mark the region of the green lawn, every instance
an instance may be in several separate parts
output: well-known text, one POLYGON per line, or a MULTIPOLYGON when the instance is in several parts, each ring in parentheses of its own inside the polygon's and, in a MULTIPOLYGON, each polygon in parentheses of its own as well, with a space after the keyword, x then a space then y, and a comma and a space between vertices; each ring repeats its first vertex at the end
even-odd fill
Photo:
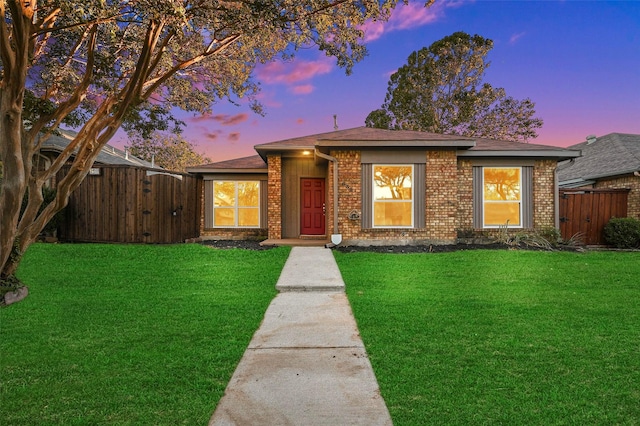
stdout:
POLYGON ((589 253, 510 251, 466 251, 453 253, 400 255, 365 253, 335 253, 362 336, 395 425, 441 424, 446 425, 490 424, 544 425, 636 425, 640 424, 640 253, 593 252, 589 253))
POLYGON ((197 245, 155 246, 151 245, 36 244, 29 249, 17 275, 30 287, 30 295, 23 301, 0 310, 0 377, 1 425, 202 425, 207 423, 252 335, 258 327, 268 305, 276 293, 275 284, 289 252, 286 248, 265 251, 217 250, 197 245))

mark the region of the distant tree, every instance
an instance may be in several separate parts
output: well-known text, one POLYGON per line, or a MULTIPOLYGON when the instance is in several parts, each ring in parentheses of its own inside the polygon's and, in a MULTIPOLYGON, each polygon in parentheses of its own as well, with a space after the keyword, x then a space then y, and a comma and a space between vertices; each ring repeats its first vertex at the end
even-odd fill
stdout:
POLYGON ((185 172, 187 167, 211 162, 211 159, 196 151, 196 145, 186 140, 180 135, 156 132, 147 139, 141 136, 134 137, 131 142, 127 147, 132 154, 140 158, 150 162, 153 160, 155 164, 168 170, 174 171, 185 172))
MULTIPOLYGON (((101 149, 122 125, 148 136, 154 130, 169 130, 176 122, 170 113, 173 108, 206 113, 217 100, 252 97, 259 88, 251 77, 255 66, 279 57, 290 58, 298 48, 314 46, 337 59, 338 65, 350 72, 354 64, 365 57, 362 26, 369 19, 386 19, 398 0, 288 0, 284 1, 120 0, 2 0, 0 6, 0 156, 4 177, 0 186, 0 282, 12 277, 25 251, 55 214, 67 204, 70 195, 83 181, 101 149), (33 160, 45 141, 61 124, 76 124, 78 134, 45 172, 33 166, 33 160), (44 184, 69 162, 68 172, 57 180, 55 200, 42 209, 44 184), (25 193, 29 199, 22 214, 20 209, 25 193)), ((254 111, 261 112, 260 105, 253 103, 254 111)))
POLYGON ((529 99, 520 101, 507 96, 503 88, 495 88, 482 81, 486 70, 490 64, 485 57, 493 46, 493 42, 478 35, 471 36, 463 32, 457 32, 411 54, 406 64, 390 77, 387 93, 382 108, 370 112, 365 121, 366 126, 380 128, 414 130, 519 141, 525 142, 537 136, 536 130, 542 126, 542 120, 534 117, 536 105, 529 99))

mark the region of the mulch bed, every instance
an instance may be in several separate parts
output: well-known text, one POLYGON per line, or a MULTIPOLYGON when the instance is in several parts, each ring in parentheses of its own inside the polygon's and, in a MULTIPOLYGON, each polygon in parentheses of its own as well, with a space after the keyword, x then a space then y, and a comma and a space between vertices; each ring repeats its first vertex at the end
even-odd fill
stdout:
MULTIPOLYGON (((344 253, 363 252, 392 253, 439 253, 469 250, 511 250, 515 249, 532 250, 542 250, 542 249, 530 246, 511 246, 504 244, 493 243, 489 244, 462 244, 440 245, 400 245, 378 246, 339 246, 333 249, 344 253)), ((251 250, 266 250, 274 248, 276 246, 261 246, 259 241, 237 240, 209 240, 201 242, 204 245, 219 249, 230 249, 237 248, 251 250)), ((559 246, 554 250, 569 251, 578 251, 582 249, 577 247, 567 246, 559 246)))

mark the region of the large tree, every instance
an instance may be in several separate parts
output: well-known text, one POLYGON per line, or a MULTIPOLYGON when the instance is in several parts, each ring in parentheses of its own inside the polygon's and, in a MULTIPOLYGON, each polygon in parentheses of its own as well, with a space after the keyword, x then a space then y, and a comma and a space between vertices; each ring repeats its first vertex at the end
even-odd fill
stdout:
POLYGON ((179 135, 158 132, 154 132, 150 138, 145 138, 138 135, 132 137, 127 147, 132 154, 147 161, 152 162, 156 165, 171 171, 185 172, 187 167, 211 162, 211 160, 203 154, 197 152, 196 145, 179 135))
POLYGON ((410 54, 407 63, 390 77, 385 100, 381 108, 371 112, 365 120, 366 126, 390 129, 415 130, 519 141, 525 142, 537 136, 536 130, 542 126, 542 120, 535 117, 535 105, 530 99, 518 100, 508 96, 503 88, 495 88, 482 80, 490 64, 486 57, 493 46, 493 42, 478 35, 471 36, 463 32, 457 32, 434 43, 427 48, 423 48, 410 54))
POLYGON ((100 150, 123 124, 128 123, 146 134, 169 119, 172 107, 189 111, 208 112, 216 100, 255 95, 258 85, 250 78, 255 65, 269 61, 279 56, 290 57, 297 48, 314 45, 336 59, 338 64, 349 72, 354 64, 365 56, 361 27, 369 19, 385 19, 398 0, 120 0, 1 0, 0 9, 4 19, 0 22, 0 159, 3 169, 0 197, 0 280, 9 279, 14 273, 22 255, 50 219, 67 204, 69 195, 84 179, 100 150), (79 129, 76 137, 46 171, 38 171, 33 161, 45 139, 63 123, 75 124, 79 129), (43 202, 43 186, 70 161, 69 172, 56 180, 56 199, 38 213, 43 202), (28 198, 27 207, 21 215, 20 206, 25 194, 28 198))

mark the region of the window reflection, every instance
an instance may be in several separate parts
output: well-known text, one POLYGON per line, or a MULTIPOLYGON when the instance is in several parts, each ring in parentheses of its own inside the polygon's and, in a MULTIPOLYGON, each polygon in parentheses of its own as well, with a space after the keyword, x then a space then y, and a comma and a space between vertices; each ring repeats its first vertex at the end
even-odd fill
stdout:
POLYGON ((214 210, 213 219, 215 227, 259 227, 259 182, 255 181, 214 181, 214 210))
POLYGON ((373 205, 373 225, 377 227, 409 227, 413 225, 413 191, 412 184, 413 166, 409 165, 377 165, 373 167, 373 196, 374 200, 373 205))
POLYGON ((517 167, 513 168, 501 167, 492 168, 486 167, 483 171, 484 221, 484 227, 491 227, 507 225, 512 226, 521 226, 521 168, 517 167))

